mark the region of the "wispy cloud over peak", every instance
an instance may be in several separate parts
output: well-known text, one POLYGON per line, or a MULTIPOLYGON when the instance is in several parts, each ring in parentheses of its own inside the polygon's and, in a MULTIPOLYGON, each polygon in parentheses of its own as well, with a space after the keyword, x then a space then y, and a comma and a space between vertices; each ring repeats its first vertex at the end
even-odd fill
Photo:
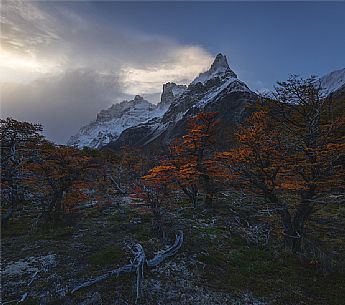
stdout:
MULTIPOLYGON (((2 102, 3 114, 21 118, 25 108, 27 118, 45 123, 50 138, 61 142, 72 133, 61 134, 62 129, 53 128, 61 121, 72 130, 88 122, 101 109, 132 95, 141 94, 157 103, 163 83, 170 81, 181 83, 187 83, 211 64, 212 56, 200 46, 184 44, 165 36, 148 33, 121 26, 114 27, 105 22, 90 17, 84 10, 78 11, 75 6, 67 2, 43 2, 5 1, 3 7, 3 22, 1 40, 2 49, 0 60, 0 83, 17 83, 17 85, 5 86, 2 102), (68 110, 58 112, 59 108, 68 110), (76 121, 73 116, 79 116, 76 121)), ((86 3, 81 7, 86 8, 91 4, 86 3)))
POLYGON ((212 57, 200 47, 194 46, 175 46, 175 48, 171 47, 170 49, 162 60, 149 66, 142 67, 130 66, 130 65, 123 67, 123 69, 125 76, 126 92, 129 94, 135 94, 136 92, 147 93, 153 93, 159 91, 163 83, 167 82, 186 83, 190 82, 198 73, 207 69, 210 65, 212 61, 212 57))

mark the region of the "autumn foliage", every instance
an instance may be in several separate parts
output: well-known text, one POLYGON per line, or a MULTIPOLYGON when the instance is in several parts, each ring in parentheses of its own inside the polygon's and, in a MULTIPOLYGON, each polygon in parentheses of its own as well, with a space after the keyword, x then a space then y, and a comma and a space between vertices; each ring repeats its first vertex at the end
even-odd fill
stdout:
POLYGON ((21 122, 11 118, 7 118, 6 120, 1 119, 0 124, 1 150, 1 177, 0 181, 1 189, 1 200, 2 204, 1 209, 2 219, 2 225, 6 226, 9 220, 13 215, 18 205, 22 203, 27 192, 27 188, 23 182, 26 178, 26 174, 24 169, 25 165, 37 155, 37 147, 43 138, 40 134, 42 127, 40 124, 34 124, 27 122, 21 122))
POLYGON ((1 183, 2 215, 2 225, 6 226, 17 210, 26 205, 32 204, 35 210, 39 211, 36 220, 49 221, 63 219, 64 215, 74 212, 77 204, 90 199, 90 189, 96 189, 98 167, 94 159, 87 155, 84 151, 70 147, 56 145, 47 141, 40 133, 42 129, 41 125, 18 121, 10 118, 1 121, 1 183))
POLYGON ((345 189, 344 178, 344 142, 344 114, 335 115, 332 110, 334 106, 332 100, 323 98, 321 89, 316 86, 313 78, 304 80, 293 77, 286 82, 279 83, 275 96, 279 101, 269 100, 257 105, 257 109, 240 129, 237 134, 238 140, 238 148, 218 154, 221 161, 227 167, 229 180, 239 185, 262 195, 266 202, 270 202, 273 206, 273 211, 280 215, 284 229, 284 233, 287 246, 295 251, 300 251, 301 241, 305 233, 305 226, 311 215, 316 211, 319 204, 326 204, 331 195, 337 197, 345 189), (288 199, 290 195, 300 197, 297 202, 288 199))
POLYGON ((248 109, 249 116, 236 132, 237 143, 227 151, 216 151, 213 141, 217 126, 216 113, 200 113, 189 120, 187 134, 174 141, 170 147, 170 154, 154 167, 143 178, 146 186, 152 187, 166 196, 168 189, 180 188, 195 206, 198 194, 203 192, 206 204, 210 207, 217 190, 227 188, 237 188, 263 198, 264 204, 270 206, 270 211, 280 217, 285 244, 294 251, 300 251, 308 220, 321 204, 325 204, 333 198, 342 198, 345 187, 345 131, 344 112, 334 111, 340 107, 330 97, 325 98, 315 78, 301 79, 293 75, 288 81, 279 83, 272 98, 262 98, 248 109), (221 183, 227 180, 227 184, 221 183))
POLYGON ((200 113, 188 121, 188 129, 187 134, 174 141, 170 147, 170 152, 167 158, 161 160, 160 164, 149 171, 149 174, 143 177, 146 185, 162 189, 166 191, 168 187, 178 187, 186 194, 194 206, 196 205, 197 196, 200 190, 203 190, 205 197, 205 203, 211 207, 216 188, 215 189, 214 180, 218 173, 217 169, 217 163, 214 157, 214 151, 213 140, 215 129, 218 123, 217 118, 217 113, 213 112, 200 113))
POLYGON ((57 146, 50 143, 42 143, 40 149, 40 153, 37 159, 27 165, 27 170, 31 173, 27 183, 36 191, 35 194, 39 197, 42 202, 42 208, 46 217, 55 217, 72 212, 77 204, 88 199, 87 198, 85 191, 92 187, 93 177, 88 177, 89 171, 92 167, 91 158, 85 155, 80 151, 72 147, 61 146, 57 146))

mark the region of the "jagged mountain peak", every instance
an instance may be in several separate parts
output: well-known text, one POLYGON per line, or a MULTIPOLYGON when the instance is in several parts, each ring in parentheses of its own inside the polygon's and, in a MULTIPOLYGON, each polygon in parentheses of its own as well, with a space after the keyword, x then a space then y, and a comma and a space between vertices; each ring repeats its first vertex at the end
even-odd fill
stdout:
POLYGON ((211 66, 209 71, 217 71, 230 69, 226 56, 220 53, 215 57, 214 61, 211 66))
POLYGON ((220 53, 219 52, 215 58, 209 70, 199 74, 197 78, 193 80, 191 84, 193 85, 200 82, 200 83, 205 84, 207 81, 217 77, 222 78, 226 77, 229 78, 237 78, 237 75, 230 69, 226 56, 220 53))

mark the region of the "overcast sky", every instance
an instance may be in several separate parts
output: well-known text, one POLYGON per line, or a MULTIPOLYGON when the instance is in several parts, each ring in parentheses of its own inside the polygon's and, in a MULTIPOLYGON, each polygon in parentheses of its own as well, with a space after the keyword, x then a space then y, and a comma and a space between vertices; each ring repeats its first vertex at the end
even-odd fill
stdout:
POLYGON ((220 52, 227 55, 231 68, 254 90, 271 89, 277 80, 284 80, 292 73, 304 76, 324 74, 345 67, 345 41, 343 32, 345 28, 345 2, 294 2, 286 3, 262 2, 170 2, 126 2, 27 2, 29 1, 1 1, 1 49, 0 58, 1 116, 42 123, 48 138, 62 144, 83 125, 94 119, 100 110, 124 99, 130 99, 137 93, 157 104, 163 83, 170 81, 187 84, 210 65, 215 55, 220 52))

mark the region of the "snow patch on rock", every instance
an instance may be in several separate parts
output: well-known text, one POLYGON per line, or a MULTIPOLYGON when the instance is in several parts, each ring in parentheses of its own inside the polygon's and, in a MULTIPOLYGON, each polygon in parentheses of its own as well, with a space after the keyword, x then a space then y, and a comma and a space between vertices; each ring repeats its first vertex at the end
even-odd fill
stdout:
POLYGON ((223 84, 214 88, 207 93, 198 103, 193 106, 194 107, 201 109, 205 107, 208 103, 216 100, 218 96, 220 96, 225 90, 227 93, 234 92, 250 92, 250 89, 242 82, 237 79, 238 78, 229 77, 223 84))

